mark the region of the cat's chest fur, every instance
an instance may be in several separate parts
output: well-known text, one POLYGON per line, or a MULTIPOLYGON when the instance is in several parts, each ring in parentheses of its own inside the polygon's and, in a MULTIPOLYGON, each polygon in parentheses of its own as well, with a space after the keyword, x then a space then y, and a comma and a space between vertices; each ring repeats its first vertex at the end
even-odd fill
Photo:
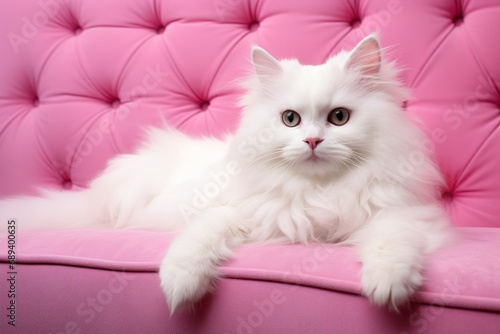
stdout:
POLYGON ((318 183, 308 180, 288 179, 281 182, 273 182, 271 186, 266 186, 267 182, 256 182, 250 187, 247 180, 245 187, 245 195, 238 198, 234 202, 241 216, 242 220, 250 232, 249 239, 253 241, 258 241, 276 240, 306 243, 312 241, 338 241, 343 239, 359 226, 363 219, 362 215, 363 211, 359 207, 359 194, 357 190, 344 188, 341 183, 330 182, 318 183))

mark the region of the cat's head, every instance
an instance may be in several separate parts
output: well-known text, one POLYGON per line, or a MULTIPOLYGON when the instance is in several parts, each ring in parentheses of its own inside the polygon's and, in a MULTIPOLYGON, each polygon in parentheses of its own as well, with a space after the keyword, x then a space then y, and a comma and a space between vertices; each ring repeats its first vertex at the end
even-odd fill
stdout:
POLYGON ((396 80, 393 66, 385 61, 376 35, 371 35, 363 39, 352 51, 344 51, 329 59, 323 65, 302 65, 296 60, 277 60, 263 49, 256 47, 252 49, 252 61, 255 73, 247 83, 248 92, 242 100, 244 111, 238 135, 240 154, 247 155, 247 160, 268 163, 276 169, 284 168, 290 170, 298 171, 304 175, 324 176, 334 174, 341 174, 361 164, 369 164, 377 140, 397 125, 405 92, 396 80))

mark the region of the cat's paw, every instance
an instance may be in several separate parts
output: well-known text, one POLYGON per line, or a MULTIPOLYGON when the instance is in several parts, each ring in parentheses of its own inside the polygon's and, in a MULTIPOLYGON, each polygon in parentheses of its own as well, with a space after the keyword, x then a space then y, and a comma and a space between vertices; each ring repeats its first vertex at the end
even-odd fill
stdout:
POLYGON ((167 254, 161 264, 159 272, 161 287, 166 297, 171 315, 176 310, 190 306, 199 300, 213 289, 217 276, 217 270, 210 265, 205 265, 191 259, 167 254))
POLYGON ((408 303, 411 297, 423 283, 423 278, 420 268, 411 264, 391 261, 378 260, 363 264, 361 279, 361 284, 364 295, 367 296, 372 303, 378 306, 382 306, 386 305, 397 312, 399 312, 399 307, 404 304, 408 303))

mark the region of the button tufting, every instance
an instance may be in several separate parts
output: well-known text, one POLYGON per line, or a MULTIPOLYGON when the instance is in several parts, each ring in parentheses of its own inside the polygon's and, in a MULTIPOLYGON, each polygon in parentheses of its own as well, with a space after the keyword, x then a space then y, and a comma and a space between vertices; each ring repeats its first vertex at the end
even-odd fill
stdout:
POLYGON ((459 14, 455 16, 452 21, 455 26, 459 26, 464 23, 464 18, 462 14, 459 14))
POLYGON ((113 100, 110 104, 111 106, 111 107, 115 109, 119 107, 121 105, 121 101, 118 99, 113 100))
POLYGON ((210 103, 207 101, 205 101, 200 104, 200 109, 203 111, 207 110, 209 107, 210 103))
POLYGON ((32 102, 32 103, 34 107, 38 107, 39 105, 39 101, 38 97, 35 97, 32 102))
POLYGON ((74 28, 73 31, 75 35, 79 35, 82 31, 82 28, 78 26, 74 28))
POLYGON ((253 21, 248 25, 248 29, 252 32, 256 31, 259 27, 259 22, 255 21, 253 21))
POLYGON ((72 184, 71 180, 64 180, 62 185, 64 189, 69 190, 72 188, 72 184))
POLYGON ((442 195, 442 199, 447 202, 448 202, 452 201, 453 197, 453 194, 451 192, 447 191, 448 192, 443 192, 442 195))
POLYGON ((353 28, 356 28, 360 26, 361 24, 361 20, 358 18, 354 18, 350 21, 349 25, 353 28))
POLYGON ((157 33, 160 34, 164 33, 164 32, 166 28, 165 26, 161 26, 157 28, 157 33))

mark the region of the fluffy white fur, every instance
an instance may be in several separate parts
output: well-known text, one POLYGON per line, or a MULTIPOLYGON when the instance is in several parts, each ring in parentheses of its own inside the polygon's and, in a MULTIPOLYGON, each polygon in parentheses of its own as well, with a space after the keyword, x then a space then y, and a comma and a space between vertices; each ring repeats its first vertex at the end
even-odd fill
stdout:
POLYGON ((190 138, 172 129, 152 129, 146 142, 135 154, 119 156, 112 160, 104 172, 82 192, 48 192, 41 198, 16 198, 0 202, 0 210, 18 218, 22 228, 43 228, 101 226, 130 227, 180 231, 167 253, 160 267, 161 285, 172 312, 180 306, 197 301, 213 288, 219 263, 231 255, 231 249, 244 242, 344 242, 355 246, 362 262, 361 284, 364 294, 375 304, 396 307, 406 302, 422 283, 422 273, 425 256, 443 244, 449 235, 447 219, 439 201, 443 181, 438 171, 425 154, 420 133, 406 118, 401 106, 407 92, 399 86, 393 65, 384 60, 376 36, 368 36, 352 51, 344 51, 318 66, 301 65, 295 60, 278 61, 261 48, 253 48, 252 57, 255 72, 246 83, 247 93, 242 100, 243 113, 240 127, 234 136, 224 140, 190 138), (339 107, 350 109, 350 118, 345 125, 337 126, 327 122, 328 112, 339 107), (284 110, 293 110, 300 114, 301 123, 294 127, 286 127, 282 120, 284 110), (411 153, 422 157, 417 166, 409 169, 411 153), (322 140, 314 150, 304 141, 310 138, 322 140))

